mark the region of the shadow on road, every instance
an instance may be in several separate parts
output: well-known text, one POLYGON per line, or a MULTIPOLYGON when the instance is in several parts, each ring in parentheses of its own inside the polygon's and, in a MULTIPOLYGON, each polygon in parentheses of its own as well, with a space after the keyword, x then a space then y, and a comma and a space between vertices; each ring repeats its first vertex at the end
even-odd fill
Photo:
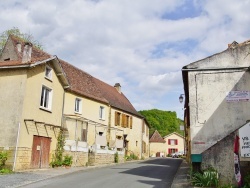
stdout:
POLYGON ((121 173, 139 176, 150 178, 152 178, 152 180, 137 180, 140 182, 146 184, 152 185, 155 187, 153 188, 158 188, 165 187, 163 188, 171 187, 172 182, 177 171, 182 161, 182 159, 162 158, 157 158, 149 160, 139 163, 144 165, 137 168, 126 170, 122 172, 119 173, 121 173))

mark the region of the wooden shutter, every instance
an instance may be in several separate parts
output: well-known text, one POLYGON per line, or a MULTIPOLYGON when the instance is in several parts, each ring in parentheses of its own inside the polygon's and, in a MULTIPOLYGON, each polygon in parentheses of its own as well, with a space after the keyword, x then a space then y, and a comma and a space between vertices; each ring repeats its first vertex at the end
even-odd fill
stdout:
POLYGON ((178 145, 178 140, 176 138, 176 145, 178 145))
POLYGON ((117 126, 118 116, 118 112, 115 112, 115 123, 114 121, 115 126, 117 126))
POLYGON ((171 140, 169 138, 168 140, 168 145, 172 144, 171 143, 171 140))
POLYGON ((125 127, 126 115, 124 114, 122 114, 122 127, 125 127))
POLYGON ((146 132, 145 131, 145 125, 146 124, 142 123, 142 133, 146 132))
POLYGON ((133 119, 131 115, 130 120, 130 129, 132 129, 133 119))

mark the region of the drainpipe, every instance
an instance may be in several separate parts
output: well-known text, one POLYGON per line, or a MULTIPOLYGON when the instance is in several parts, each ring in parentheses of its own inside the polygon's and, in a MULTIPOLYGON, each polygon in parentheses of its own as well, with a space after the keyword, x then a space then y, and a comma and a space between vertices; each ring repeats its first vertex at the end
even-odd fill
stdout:
POLYGON ((17 149, 19 141, 20 129, 20 125, 21 125, 19 121, 18 126, 18 131, 16 143, 15 151, 14 162, 12 171, 16 170, 15 169, 16 163, 17 153, 17 149))
MULTIPOLYGON (((142 133, 143 128, 143 127, 142 127, 141 131, 141 157, 142 159, 142 155, 143 151, 142 152, 143 148, 143 131, 142 133)), ((142 126, 143 126, 145 125, 144 124, 144 119, 142 119, 142 126)))

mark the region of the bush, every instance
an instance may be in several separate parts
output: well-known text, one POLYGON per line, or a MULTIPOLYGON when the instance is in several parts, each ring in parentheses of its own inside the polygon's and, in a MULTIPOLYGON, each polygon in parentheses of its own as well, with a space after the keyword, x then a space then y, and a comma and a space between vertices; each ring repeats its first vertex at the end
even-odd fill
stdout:
POLYGON ((218 172, 214 169, 211 168, 207 169, 202 172, 196 172, 192 173, 191 177, 191 181, 194 186, 203 187, 218 187, 219 181, 219 177, 218 172))
POLYGON ((68 155, 66 155, 65 154, 64 159, 62 163, 62 165, 69 166, 71 166, 73 161, 73 157, 68 155))
POLYGON ((244 187, 242 188, 250 188, 250 173, 249 173, 245 176, 244 181, 244 187))
POLYGON ((5 164, 5 163, 7 160, 8 153, 6 152, 2 152, 4 151, 0 152, 0 170, 5 164))
POLYGON ((119 162, 119 158, 118 153, 117 151, 114 155, 114 162, 117 163, 119 162))
POLYGON ((0 172, 0 174, 8 174, 12 173, 12 170, 8 169, 1 169, 0 172))

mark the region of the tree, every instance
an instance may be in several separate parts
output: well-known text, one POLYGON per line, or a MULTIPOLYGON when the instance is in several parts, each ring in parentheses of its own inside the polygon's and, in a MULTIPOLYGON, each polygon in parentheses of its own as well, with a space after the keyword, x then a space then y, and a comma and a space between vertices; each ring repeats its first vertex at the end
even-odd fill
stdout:
POLYGON ((176 112, 168 111, 164 111, 156 109, 153 109, 149 110, 143 110, 138 112, 143 115, 146 119, 148 122, 150 126, 150 130, 149 131, 151 136, 156 129, 160 134, 160 135, 164 137, 165 136, 168 134, 175 132, 179 133, 179 134, 183 135, 183 131, 180 131, 179 125, 183 124, 183 121, 177 118, 176 112))
POLYGON ((21 39, 26 42, 30 42, 36 47, 40 49, 42 49, 42 44, 40 43, 36 40, 34 38, 31 34, 22 33, 17 27, 12 27, 14 28, 5 31, 1 33, 0 38, 0 50, 1 52, 7 40, 9 35, 13 35, 21 39))

